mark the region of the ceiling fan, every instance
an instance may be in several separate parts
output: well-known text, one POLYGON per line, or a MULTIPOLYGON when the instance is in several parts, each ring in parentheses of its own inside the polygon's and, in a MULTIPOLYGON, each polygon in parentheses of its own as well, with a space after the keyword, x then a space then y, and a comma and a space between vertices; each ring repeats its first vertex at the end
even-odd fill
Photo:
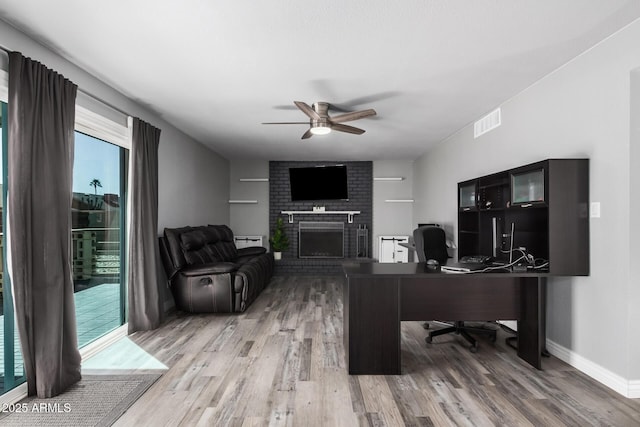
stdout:
POLYGON ((345 113, 335 116, 329 116, 328 111, 331 105, 326 102, 315 102, 312 106, 300 101, 294 101, 294 103, 303 113, 309 117, 309 122, 270 122, 262 124, 307 124, 311 127, 303 134, 301 139, 307 139, 314 135, 322 135, 330 133, 332 130, 360 135, 365 132, 364 130, 353 126, 342 124, 345 122, 352 121, 367 117, 372 116, 377 114, 375 110, 371 109, 345 113))

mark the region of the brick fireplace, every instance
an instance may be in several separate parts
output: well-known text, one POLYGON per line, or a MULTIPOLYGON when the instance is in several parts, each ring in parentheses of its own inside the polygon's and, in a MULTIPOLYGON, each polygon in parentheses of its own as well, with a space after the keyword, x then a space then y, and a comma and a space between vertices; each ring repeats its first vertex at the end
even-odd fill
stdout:
MULTIPOLYGON (((277 262, 275 274, 300 274, 321 275, 342 273, 341 264, 346 259, 357 257, 357 232, 358 226, 371 229, 372 221, 372 203, 373 165, 371 161, 355 162, 321 161, 316 162, 282 161, 269 161, 270 212, 269 216, 270 230, 274 229, 276 220, 279 216, 284 219, 285 230, 290 242, 290 248, 283 253, 283 259, 277 262), (343 164, 347 167, 347 175, 349 200, 305 201, 291 202, 289 183, 289 167, 306 167, 343 164), (300 245, 300 224, 306 222, 339 224, 343 228, 342 241, 343 257, 319 254, 308 256, 306 252, 304 238, 313 238, 313 235, 307 235, 307 230, 303 235, 302 249, 300 245), (312 213, 314 206, 324 206, 326 211, 360 211, 360 214, 353 216, 353 222, 349 222, 347 214, 335 214, 312 213), (284 211, 304 211, 310 213, 303 215, 293 215, 293 222, 289 224, 289 217, 280 213, 284 211)), ((335 239, 330 250, 337 249, 337 233, 325 235, 335 239)), ((367 243, 368 253, 372 253, 372 243, 370 238, 367 243)), ((322 245, 326 244, 324 240, 316 239, 316 243, 322 245)), ((320 252, 326 252, 327 248, 320 247, 320 252)))

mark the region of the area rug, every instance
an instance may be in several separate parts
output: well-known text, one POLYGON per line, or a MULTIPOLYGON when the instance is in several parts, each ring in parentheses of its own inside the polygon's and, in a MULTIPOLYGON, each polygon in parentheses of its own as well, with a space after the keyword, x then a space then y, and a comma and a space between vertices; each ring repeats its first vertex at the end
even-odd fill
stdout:
POLYGON ((110 426, 161 376, 157 374, 135 374, 133 375, 84 375, 81 381, 62 394, 53 398, 43 399, 32 397, 26 398, 11 406, 4 407, 0 417, 0 426, 19 426, 23 427, 44 426, 82 427, 87 426, 110 426))

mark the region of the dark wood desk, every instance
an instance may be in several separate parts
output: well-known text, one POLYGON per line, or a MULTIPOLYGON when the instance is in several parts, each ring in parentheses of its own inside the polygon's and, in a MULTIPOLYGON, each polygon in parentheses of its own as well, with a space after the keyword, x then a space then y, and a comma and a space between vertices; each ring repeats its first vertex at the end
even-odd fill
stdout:
POLYGON ((343 268, 346 278, 344 290, 344 344, 349 374, 401 374, 401 345, 400 322, 442 319, 480 321, 501 319, 518 321, 518 356, 537 368, 541 370, 541 356, 545 343, 545 304, 546 274, 524 273, 491 273, 451 274, 428 268, 424 263, 344 263, 343 268))

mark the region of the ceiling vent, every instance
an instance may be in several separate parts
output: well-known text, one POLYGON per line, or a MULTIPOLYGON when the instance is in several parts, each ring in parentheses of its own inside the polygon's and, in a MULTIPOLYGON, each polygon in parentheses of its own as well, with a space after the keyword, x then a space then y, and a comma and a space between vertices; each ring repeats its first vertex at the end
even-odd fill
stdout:
POLYGON ((477 138, 482 135, 500 126, 501 124, 501 110, 502 109, 498 108, 479 120, 474 123, 474 138, 477 138))

